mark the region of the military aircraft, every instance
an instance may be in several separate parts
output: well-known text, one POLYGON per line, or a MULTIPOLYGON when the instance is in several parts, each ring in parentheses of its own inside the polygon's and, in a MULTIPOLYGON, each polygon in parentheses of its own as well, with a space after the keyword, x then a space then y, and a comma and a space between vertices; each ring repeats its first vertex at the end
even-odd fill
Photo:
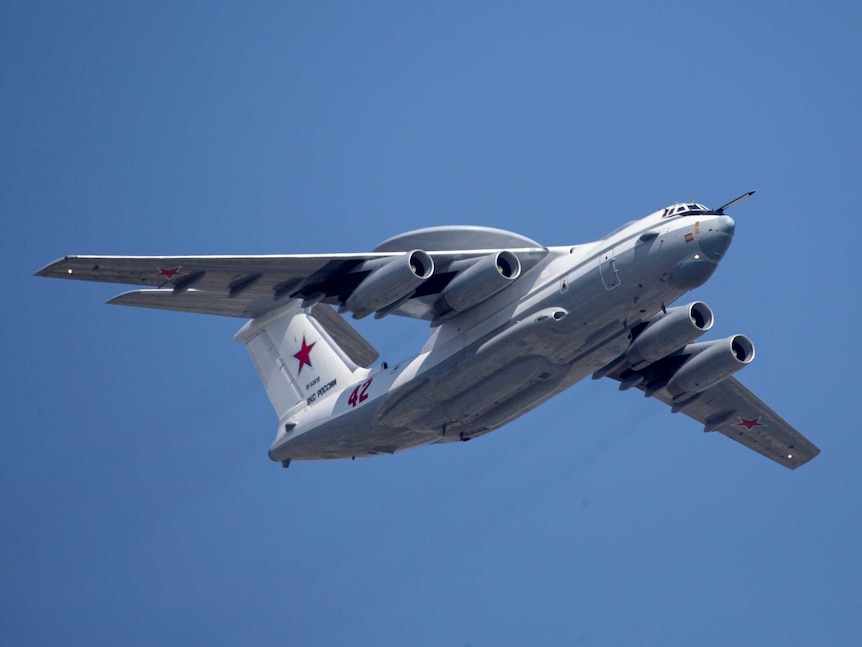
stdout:
POLYGON ((148 286, 110 299, 113 304, 249 318, 234 338, 245 343, 280 421, 268 456, 287 467, 291 461, 367 457, 425 445, 471 440, 514 420, 587 376, 616 380, 621 391, 635 388, 700 422, 706 432, 716 431, 792 470, 811 460, 821 451, 732 376, 755 358, 753 341, 741 333, 715 341, 696 341, 713 326, 713 311, 700 300, 674 308, 667 305, 708 281, 734 238, 735 222, 725 212, 755 192, 751 191, 715 210, 694 202, 671 205, 623 226, 596 242, 549 248, 519 234, 481 226, 432 227, 404 233, 382 242, 372 253, 234 256, 67 256, 39 270, 38 276, 148 286), (418 356, 398 363, 377 362, 379 353, 339 314, 348 312, 354 317, 398 315, 430 321, 431 335, 418 356))

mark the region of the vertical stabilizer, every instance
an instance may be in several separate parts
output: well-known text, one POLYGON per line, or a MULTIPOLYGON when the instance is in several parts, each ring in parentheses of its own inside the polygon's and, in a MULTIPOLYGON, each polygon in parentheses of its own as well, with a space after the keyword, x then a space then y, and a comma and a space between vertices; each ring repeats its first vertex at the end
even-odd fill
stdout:
POLYGON ((277 310, 249 321, 235 336, 235 340, 244 342, 279 418, 298 405, 311 405, 326 394, 359 379, 354 374, 368 370, 358 366, 334 340, 325 327, 312 313, 311 309, 302 309, 298 300, 277 310))

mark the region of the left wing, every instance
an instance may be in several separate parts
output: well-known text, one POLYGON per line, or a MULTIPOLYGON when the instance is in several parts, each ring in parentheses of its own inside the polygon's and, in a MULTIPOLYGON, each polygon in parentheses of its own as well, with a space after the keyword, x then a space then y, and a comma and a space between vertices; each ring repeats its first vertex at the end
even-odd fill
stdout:
MULTIPOLYGON (((469 282, 503 253, 518 266, 518 272, 526 271, 547 255, 547 249, 521 235, 485 227, 440 227, 410 232, 384 242, 374 252, 354 254, 225 256, 66 256, 37 271, 38 276, 145 286, 149 289, 126 292, 108 301, 114 304, 250 318, 261 316, 294 298, 302 299, 306 306, 319 302, 329 303, 353 311, 356 316, 394 314, 429 320, 452 314, 440 297, 456 277, 470 270, 469 282), (427 252, 418 249, 424 245, 431 247, 427 252)), ((488 290, 459 290, 457 296, 488 295, 488 290)), ((489 266, 488 278, 495 274, 489 266)))
MULTIPOLYGON (((688 405, 684 405, 680 410, 690 417, 704 424, 704 432, 717 431, 751 449, 790 469, 794 469, 808 462, 820 453, 819 449, 734 377, 729 377, 702 393, 688 405)), ((672 406, 671 398, 657 394, 659 399, 672 406)))
MULTIPOLYGON (((680 411, 703 424, 705 432, 717 431, 768 458, 790 469, 795 469, 811 460, 820 453, 819 449, 734 377, 729 377, 689 399, 683 401, 675 400, 664 387, 652 392, 646 379, 638 383, 637 387, 672 407, 673 412, 680 411)), ((618 369, 607 376, 621 382, 621 390, 637 371, 618 369)))

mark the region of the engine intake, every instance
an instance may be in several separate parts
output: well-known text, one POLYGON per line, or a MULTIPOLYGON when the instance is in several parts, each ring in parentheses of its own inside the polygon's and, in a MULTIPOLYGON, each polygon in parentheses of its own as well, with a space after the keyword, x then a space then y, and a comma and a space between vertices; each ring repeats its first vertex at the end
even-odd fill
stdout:
POLYGON ((504 289, 521 275, 521 263, 517 256, 508 250, 504 250, 483 257, 456 275, 443 290, 437 305, 439 310, 446 311, 464 312, 504 289))
POLYGON ((408 253, 394 258, 378 259, 364 263, 362 270, 371 268, 371 272, 355 289, 345 303, 346 308, 353 312, 356 318, 361 318, 373 312, 390 306, 410 295, 426 280, 431 277, 434 271, 434 260, 423 250, 414 250, 408 253))
POLYGON ((694 353, 673 375, 666 386, 668 393, 676 399, 681 399, 681 396, 697 394, 719 383, 747 365, 753 360, 755 353, 753 342, 746 336, 739 334, 720 340, 689 345, 684 351, 694 353))
POLYGON ((707 304, 700 302, 694 302, 687 305, 668 309, 666 314, 656 321, 648 325, 633 342, 626 353, 626 359, 633 368, 637 370, 670 354, 695 340, 711 328, 714 321, 713 313, 707 304))

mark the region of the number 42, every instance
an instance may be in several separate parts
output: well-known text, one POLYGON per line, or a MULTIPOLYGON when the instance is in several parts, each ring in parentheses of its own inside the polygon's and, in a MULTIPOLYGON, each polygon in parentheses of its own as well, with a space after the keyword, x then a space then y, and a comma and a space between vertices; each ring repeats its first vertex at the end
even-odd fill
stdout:
POLYGON ((347 401, 349 406, 354 407, 366 401, 369 397, 367 391, 372 382, 373 378, 369 378, 367 381, 355 387, 347 401))

